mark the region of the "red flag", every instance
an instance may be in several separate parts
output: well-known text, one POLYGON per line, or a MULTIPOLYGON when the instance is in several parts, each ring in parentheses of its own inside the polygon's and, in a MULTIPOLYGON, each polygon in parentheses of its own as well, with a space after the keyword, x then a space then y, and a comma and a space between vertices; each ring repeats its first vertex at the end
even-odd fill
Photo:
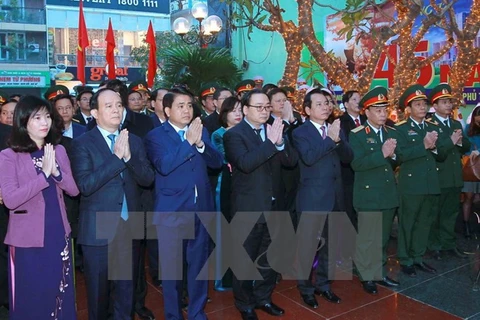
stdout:
POLYGON ((114 34, 111 22, 111 19, 109 19, 109 24, 106 37, 105 40, 107 43, 106 58, 108 70, 108 79, 114 79, 116 78, 115 67, 115 57, 114 50, 116 45, 115 42, 114 34))
POLYGON ((80 0, 79 9, 79 19, 78 36, 77 59, 77 76, 80 81, 85 85, 86 84, 85 73, 85 57, 86 49, 89 45, 88 35, 84 17, 83 10, 83 2, 84 1, 80 0))
POLYGON ((155 33, 154 33, 151 21, 150 20, 149 26, 146 37, 146 41, 150 46, 148 69, 147 83, 149 88, 152 88, 154 84, 154 80, 156 73, 157 68, 156 51, 155 33))

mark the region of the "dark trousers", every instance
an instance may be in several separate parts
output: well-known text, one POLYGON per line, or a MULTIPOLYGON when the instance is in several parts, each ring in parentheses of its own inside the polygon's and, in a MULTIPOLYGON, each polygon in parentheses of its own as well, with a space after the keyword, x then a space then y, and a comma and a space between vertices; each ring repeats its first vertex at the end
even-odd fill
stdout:
MULTIPOLYGON (((271 296, 275 286, 276 273, 273 269, 269 268, 269 264, 266 260, 266 252, 271 242, 269 231, 266 223, 256 223, 244 243, 244 247, 250 258, 254 261, 261 255, 258 264, 263 267, 258 270, 263 279, 254 281, 250 280, 239 280, 234 274, 233 281, 233 290, 236 307, 241 311, 252 309, 256 306, 260 306, 271 302, 271 296)), ((235 265, 242 265, 243 261, 238 261, 234 260, 235 265)))
POLYGON ((146 240, 140 240, 139 246, 138 263, 138 272, 135 278, 136 279, 135 294, 135 311, 145 307, 145 297, 146 299, 148 285, 146 275, 146 255, 148 255, 149 263, 149 272, 152 279, 154 281, 158 280, 158 275, 159 271, 158 266, 158 239, 148 239, 146 240))
MULTIPOLYGON (((297 283, 297 287, 302 295, 310 295, 314 293, 315 289, 322 291, 330 290, 330 280, 329 274, 333 275, 334 271, 335 261, 330 261, 329 256, 328 243, 328 218, 327 218, 319 240, 318 248, 316 253, 312 253, 311 248, 303 246, 298 246, 298 258, 302 263, 302 268, 306 261, 312 261, 311 256, 312 254, 316 255, 317 264, 315 268, 312 268, 308 279, 300 279, 297 283), (313 282, 313 272, 316 275, 315 284, 313 282)), ((317 234, 301 235, 312 238, 320 236, 317 234)), ((315 231, 316 229, 312 227, 311 231, 315 231)), ((304 269, 301 274, 306 274, 304 269)), ((301 212, 298 217, 301 218, 301 212)), ((306 267, 312 267, 307 265, 306 267)))
MULTIPOLYGON (((138 240, 128 241, 121 241, 123 232, 117 232, 117 237, 107 246, 96 246, 82 245, 84 260, 85 279, 87 291, 87 296, 89 320, 104 320, 112 317, 116 320, 131 320, 133 316, 134 292, 134 276, 138 273, 137 265, 139 250, 139 244, 138 240), (109 304, 111 300, 113 315, 109 315, 109 304), (129 256, 130 255, 131 266, 126 267, 129 256)), ((125 229, 125 227, 120 226, 119 229, 125 229)), ((129 236, 122 239, 131 239, 129 236)))
POLYGON ((358 223, 358 215, 353 205, 353 181, 348 183, 344 183, 343 187, 344 189, 344 200, 345 210, 347 214, 347 215, 355 228, 356 229, 357 229, 358 223))
POLYGON ((182 295, 184 286, 183 275, 184 262, 186 262, 187 273, 186 277, 189 301, 188 312, 188 320, 207 320, 204 310, 207 300, 208 282, 207 278, 208 274, 200 274, 203 268, 207 268, 206 264, 210 251, 210 242, 208 234, 205 228, 197 217, 195 224, 195 235, 194 239, 188 239, 192 237, 181 233, 182 227, 175 228, 170 226, 157 225, 159 257, 162 274, 162 281, 164 300, 164 312, 166 320, 178 320, 183 319, 182 306, 182 295), (200 276, 202 279, 196 279, 200 276))

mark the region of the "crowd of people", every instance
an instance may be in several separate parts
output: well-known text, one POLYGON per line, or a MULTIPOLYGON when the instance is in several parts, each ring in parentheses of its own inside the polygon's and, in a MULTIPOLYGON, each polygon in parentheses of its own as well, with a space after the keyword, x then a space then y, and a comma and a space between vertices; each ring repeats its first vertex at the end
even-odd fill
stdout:
POLYGON ((147 288, 145 258, 153 284, 162 287, 166 319, 203 319, 208 298, 208 260, 215 248, 227 247, 218 254, 230 257, 231 268, 215 278, 215 290, 233 290, 234 302, 243 319, 256 320, 256 309, 277 317, 289 313, 271 300, 274 289, 283 276, 293 276, 298 282, 299 293, 306 306, 319 308, 317 295, 334 304, 342 301, 330 287, 338 260, 351 260, 366 294, 378 294, 378 286, 399 287, 401 281, 388 272, 387 250, 394 222, 398 218, 397 255, 403 276, 416 277, 417 272, 436 273, 436 267, 423 261, 427 251, 433 260, 468 257, 456 244, 455 223, 463 201, 463 236, 470 237, 469 221, 475 194, 480 193, 479 181, 463 181, 462 155, 478 156, 480 141, 480 106, 473 110, 470 124, 465 129, 453 116, 453 97, 449 84, 439 84, 427 95, 424 87, 416 84, 405 89, 396 106, 406 117, 396 123, 389 118, 390 104, 387 88, 375 87, 362 96, 357 90, 343 93, 341 111, 335 95, 328 88, 301 86, 303 101, 296 101, 295 88, 264 84, 260 77, 238 83, 234 89, 208 84, 196 96, 185 85, 149 90, 145 81, 137 81, 127 86, 119 80, 104 81, 96 92, 90 86, 77 86, 73 97, 65 86, 53 85, 42 98, 30 95, 9 97, 0 90, 0 203, 0 235, 6 244, 0 249, 0 304, 10 309, 10 319, 76 319, 74 273, 85 273, 89 319, 153 319, 153 313, 144 305, 147 288), (246 252, 230 252, 225 237, 239 238, 246 252), (328 228, 344 215, 352 228, 328 228), (286 241, 289 225, 297 232, 298 243, 286 241), (356 237, 353 250, 345 250, 347 232, 356 237), (283 243, 278 254, 266 254, 272 243, 283 243), (221 219, 236 226, 222 234, 221 219), (249 277, 247 271, 259 273, 260 278, 249 277), (286 212, 288 223, 281 219, 286 212))

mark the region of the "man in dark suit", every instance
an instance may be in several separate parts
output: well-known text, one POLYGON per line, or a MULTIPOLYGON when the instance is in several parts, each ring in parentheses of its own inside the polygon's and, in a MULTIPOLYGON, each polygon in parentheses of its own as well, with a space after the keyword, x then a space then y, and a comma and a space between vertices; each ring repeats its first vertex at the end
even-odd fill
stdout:
POLYGON ((93 94, 93 88, 89 86, 76 86, 74 88, 77 93, 76 98, 76 102, 77 106, 75 114, 73 117, 73 119, 77 120, 79 124, 86 126, 93 118, 90 113, 90 101, 93 94))
MULTIPOLYGON (((299 153, 300 183, 297 198, 297 206, 299 221, 303 212, 308 211, 329 213, 344 210, 343 201, 344 197, 341 179, 340 163, 350 163, 353 158, 353 153, 340 126, 340 120, 336 120, 330 125, 326 123, 333 110, 333 106, 330 104, 328 94, 320 89, 314 89, 305 96, 303 104, 304 109, 309 118, 305 123, 293 132, 294 144, 299 153)), ((317 252, 318 258, 318 263, 316 267, 316 277, 315 286, 312 282, 312 275, 306 280, 298 280, 298 287, 304 302, 313 308, 317 308, 318 306, 314 293, 321 295, 330 302, 339 303, 341 299, 334 294, 330 287, 329 275, 334 271, 328 269, 334 265, 334 261, 329 261, 328 248, 328 226, 327 222, 322 230, 318 230, 325 242, 317 252)), ((308 260, 314 252, 309 252, 307 248, 300 246, 299 251, 300 261, 308 260)), ((318 234, 311 234, 312 238, 318 234)))
MULTIPOLYGON (((158 257, 157 240, 145 239, 140 242, 139 253, 138 272, 135 291, 135 313, 143 320, 150 320, 154 318, 153 313, 145 305, 145 301, 148 286, 146 281, 145 270, 145 250, 148 250, 150 264, 149 268, 154 282, 158 277, 158 257)), ((154 127, 152 119, 150 117, 140 113, 134 112, 124 105, 121 123, 121 130, 126 129, 131 133, 143 139, 147 133, 151 131, 154 127)), ((153 209, 153 202, 152 187, 147 187, 141 186, 142 190, 141 199, 141 203, 143 212, 151 212, 153 209)), ((112 89, 120 95, 124 104, 128 98, 128 94, 127 87, 117 79, 107 81, 106 87, 112 89)), ((89 130, 96 126, 96 121, 94 118, 88 125, 89 130)), ((145 227, 152 222, 147 221, 145 216, 145 227)))
MULTIPOLYGON (((3 199, 0 203, 0 306, 5 306, 8 310, 9 306, 9 298, 8 275, 8 247, 4 244, 4 240, 7 232, 8 220, 9 215, 8 210, 3 204, 3 199)), ((10 135, 11 131, 11 126, 0 123, 0 151, 7 148, 7 141, 10 135)), ((1 189, 0 191, 0 199, 1 197, 1 189)))
MULTIPOLYGON (((296 223, 295 201, 299 179, 299 174, 298 165, 293 167, 277 166, 279 170, 272 175, 276 181, 274 183, 274 195, 276 199, 276 204, 274 209, 279 211, 288 210, 292 216, 292 220, 296 223)), ((302 124, 301 116, 293 110, 293 106, 287 96, 287 92, 281 88, 274 88, 267 93, 272 107, 270 116, 266 123, 272 125, 275 119, 278 118, 282 119, 284 127, 283 130, 283 134, 286 135, 292 142, 292 133, 295 128, 302 124)))
POLYGON ((72 96, 63 94, 55 97, 52 102, 53 105, 59 114, 62 118, 64 126, 63 131, 63 136, 74 139, 86 132, 86 127, 77 123, 79 121, 73 118, 74 109, 72 96))
MULTIPOLYGON (((268 212, 274 209, 276 199, 273 190, 273 177, 274 167, 279 165, 294 166, 298 160, 287 138, 283 136, 283 125, 281 119, 275 120, 272 125, 265 125, 270 115, 270 102, 267 95, 260 90, 255 89, 245 94, 242 100, 243 111, 245 119, 224 134, 224 140, 225 152, 227 160, 233 167, 232 182, 232 216, 237 214, 248 219, 249 212, 268 212)), ((263 255, 259 262, 264 268, 258 269, 264 280, 241 280, 234 275, 233 288, 235 304, 244 319, 253 320, 258 319, 254 309, 258 308, 273 316, 280 316, 284 314, 284 310, 272 302, 272 293, 275 286, 276 272, 271 268, 263 255)), ((271 242, 271 236, 264 215, 256 223, 244 243, 244 247, 253 262, 265 253, 271 242)), ((235 260, 232 262, 241 266, 248 262, 235 260)))
POLYGON ((202 126, 200 118, 193 119, 193 97, 181 89, 172 89, 165 95, 163 102, 168 121, 150 132, 144 139, 148 157, 156 170, 155 179, 155 202, 154 223, 157 227, 165 311, 165 319, 183 319, 181 298, 184 280, 182 271, 185 261, 188 266, 187 273, 189 305, 188 310, 188 319, 207 320, 204 310, 207 299, 208 281, 196 279, 207 261, 210 250, 208 234, 195 212, 213 212, 213 198, 207 175, 207 167, 216 169, 221 167, 223 163, 222 156, 212 145, 206 131, 202 126), (190 228, 194 228, 194 238, 186 233, 190 228))
POLYGON ((166 117, 164 112, 163 103, 163 99, 164 95, 168 92, 168 90, 163 88, 159 88, 151 92, 150 98, 151 108, 153 108, 154 112, 151 116, 154 127, 156 127, 160 126, 166 121, 166 117))
MULTIPOLYGON (((146 157, 141 139, 125 130, 119 131, 123 108, 121 97, 112 89, 101 89, 92 97, 91 110, 98 126, 73 141, 72 152, 72 170, 81 194, 79 230, 78 241, 83 247, 89 316, 90 319, 107 319, 110 299, 112 298, 114 319, 129 319, 133 318, 134 284, 131 277, 136 274, 135 266, 138 259, 138 242, 131 233, 132 228, 136 229, 142 226, 131 226, 128 213, 142 210, 140 198, 142 190, 140 186, 149 187, 153 182, 153 171, 146 157), (133 272, 127 275, 122 267, 128 264, 127 257, 132 257, 133 272), (114 273, 113 288, 114 292, 110 294, 110 280, 113 270, 121 274, 114 273), (97 238, 97 231, 104 235, 104 239, 97 238), (129 280, 115 280, 120 278, 129 280)), ((132 224, 139 219, 131 219, 132 224)))
POLYGON ((205 117, 202 121, 210 136, 211 136, 213 132, 220 128, 219 115, 223 102, 227 98, 232 96, 232 92, 227 88, 223 87, 224 88, 216 88, 213 94, 213 103, 215 107, 215 111, 209 115, 205 117))
MULTIPOLYGON (((366 115, 360 114, 361 108, 359 104, 361 98, 358 91, 348 91, 343 94, 342 101, 345 107, 345 113, 340 117, 341 129, 345 134, 348 142, 351 130, 352 130, 366 123, 366 115)), ((353 206, 353 198, 354 172, 349 163, 341 163, 342 180, 344 189, 344 200, 346 212, 354 226, 357 227, 357 214, 353 206)))

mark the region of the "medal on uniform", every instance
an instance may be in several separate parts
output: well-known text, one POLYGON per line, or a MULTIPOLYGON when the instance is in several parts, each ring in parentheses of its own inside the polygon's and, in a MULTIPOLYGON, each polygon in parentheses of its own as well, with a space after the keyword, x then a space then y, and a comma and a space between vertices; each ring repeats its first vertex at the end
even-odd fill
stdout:
POLYGON ((410 136, 417 135, 419 134, 417 132, 413 130, 410 130, 406 133, 410 136))
POLYGON ((374 138, 367 138, 366 143, 367 141, 367 144, 377 143, 377 140, 374 138))

